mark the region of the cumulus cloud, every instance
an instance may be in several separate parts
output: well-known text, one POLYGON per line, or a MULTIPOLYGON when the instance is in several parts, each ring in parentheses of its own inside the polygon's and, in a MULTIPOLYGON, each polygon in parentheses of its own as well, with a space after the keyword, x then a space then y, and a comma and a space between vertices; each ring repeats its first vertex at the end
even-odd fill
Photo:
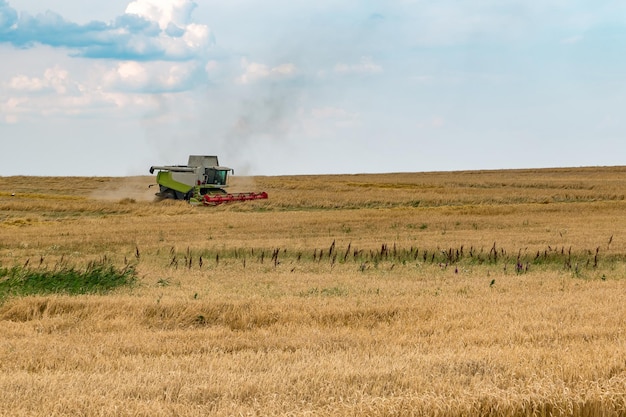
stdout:
POLYGON ((18 122, 18 116, 23 110, 19 107, 28 100, 24 98, 19 98, 11 97, 4 102, 0 102, 0 112, 3 116, 4 122, 8 124, 13 124, 18 122))
POLYGON ((103 114, 109 112, 113 115, 121 109, 123 115, 138 114, 153 110, 156 104, 141 88, 155 88, 167 89, 167 83, 177 84, 179 75, 174 65, 169 71, 164 71, 161 79, 155 79, 143 65, 135 62, 124 62, 116 66, 114 70, 104 69, 94 70, 90 77, 99 81, 78 82, 71 72, 58 66, 47 68, 39 75, 31 76, 23 74, 17 75, 0 84, 0 113, 5 123, 15 123, 35 117, 64 116, 80 116, 98 113, 103 114))
POLYGON ((208 26, 192 22, 192 14, 197 4, 190 0, 136 0, 128 4, 125 13, 110 23, 95 21, 84 24, 76 24, 51 11, 33 16, 27 13, 19 13, 5 0, 0 0, 0 42, 9 43, 21 48, 29 48, 39 44, 68 48, 75 51, 76 56, 143 61, 162 60, 185 61, 201 56, 214 42, 212 34, 208 26))
POLYGON ((236 83, 241 84, 248 84, 263 79, 274 79, 287 78, 293 76, 296 71, 296 66, 291 63, 282 64, 275 67, 270 67, 264 64, 250 62, 243 57, 241 61, 241 66, 244 71, 242 75, 236 78, 236 83))
POLYGON ((126 9, 125 13, 140 16, 151 22, 157 22, 159 26, 162 30, 175 30, 175 26, 181 29, 190 23, 190 18, 193 11, 197 6, 194 2, 186 0, 137 0, 130 3, 126 9))
POLYGON ((17 92, 43 92, 48 91, 62 94, 66 93, 70 84, 67 71, 62 69, 57 66, 57 67, 46 69, 42 77, 29 77, 25 75, 18 75, 9 80, 9 82, 4 86, 9 90, 17 92))
POLYGON ((192 14, 197 4, 190 0, 130 0, 124 13, 109 23, 94 21, 84 24, 74 23, 51 11, 35 15, 17 12, 6 0, 0 0, 0 44, 10 44, 20 49, 19 60, 30 63, 52 59, 60 63, 54 66, 44 66, 35 71, 19 69, 24 66, 6 67, 0 83, 0 123, 17 123, 42 116, 79 117, 91 114, 114 115, 121 109, 126 116, 133 113, 139 117, 153 111, 159 100, 171 94, 197 91, 198 87, 206 85, 220 67, 217 61, 209 59, 213 36, 208 26, 194 22, 192 14))
POLYGON ((203 67, 199 69, 195 63, 146 62, 128 61, 118 62, 116 67, 107 70, 103 75, 103 86, 109 91, 153 93, 175 92, 190 89, 193 85, 197 83, 200 77, 196 77, 196 73, 204 71, 203 67))

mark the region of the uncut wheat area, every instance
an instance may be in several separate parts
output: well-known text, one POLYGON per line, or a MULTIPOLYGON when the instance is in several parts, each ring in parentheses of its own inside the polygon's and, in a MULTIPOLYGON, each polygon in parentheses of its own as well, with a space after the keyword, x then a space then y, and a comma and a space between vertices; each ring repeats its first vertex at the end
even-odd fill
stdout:
POLYGON ((267 191, 270 199, 197 208, 178 201, 153 202, 152 177, 108 178, 0 177, 0 272, 0 285, 8 283, 10 271, 34 272, 89 268, 96 261, 135 272, 135 280, 110 291, 74 295, 54 288, 29 294, 6 292, 0 299, 0 416, 302 416, 626 416, 626 166, 589 168, 310 176, 232 177, 230 191, 267 191))

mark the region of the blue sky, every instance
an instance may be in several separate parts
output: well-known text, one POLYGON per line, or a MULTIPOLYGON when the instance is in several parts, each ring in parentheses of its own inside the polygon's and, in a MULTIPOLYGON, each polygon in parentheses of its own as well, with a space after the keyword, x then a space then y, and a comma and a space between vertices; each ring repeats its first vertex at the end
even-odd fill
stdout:
POLYGON ((620 1, 384 0, 295 2, 284 0, 249 1, 181 0, 110 0, 102 3, 79 0, 0 0, 0 176, 19 175, 108 176, 147 175, 151 164, 184 164, 189 154, 218 154, 223 165, 232 166, 238 175, 271 175, 443 171, 484 169, 622 165, 626 149, 626 4, 620 1))

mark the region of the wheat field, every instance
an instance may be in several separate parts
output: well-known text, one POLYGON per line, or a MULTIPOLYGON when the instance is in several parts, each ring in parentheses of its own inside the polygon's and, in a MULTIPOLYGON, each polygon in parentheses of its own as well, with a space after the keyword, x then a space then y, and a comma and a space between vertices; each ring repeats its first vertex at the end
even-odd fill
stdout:
POLYGON ((119 266, 132 265, 138 281, 107 294, 69 295, 63 293, 0 297, 0 415, 5 416, 476 416, 626 416, 626 166, 553 169, 232 178, 230 191, 268 191, 269 200, 198 208, 179 201, 153 202, 152 177, 107 178, 0 177, 0 266, 54 270, 61 264, 81 266, 104 258, 119 266))

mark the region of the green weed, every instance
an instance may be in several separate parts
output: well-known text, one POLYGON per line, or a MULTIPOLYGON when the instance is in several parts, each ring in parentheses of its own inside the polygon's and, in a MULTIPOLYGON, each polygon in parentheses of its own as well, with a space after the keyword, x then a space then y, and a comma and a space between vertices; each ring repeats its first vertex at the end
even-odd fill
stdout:
POLYGON ((108 259, 97 262, 90 262, 85 269, 79 269, 73 266, 56 266, 53 270, 43 267, 16 266, 9 268, 0 267, 0 300, 13 296, 19 296, 57 294, 77 295, 82 294, 103 294, 121 286, 132 285, 136 280, 136 272, 133 266, 127 264, 123 269, 116 268, 108 259))

